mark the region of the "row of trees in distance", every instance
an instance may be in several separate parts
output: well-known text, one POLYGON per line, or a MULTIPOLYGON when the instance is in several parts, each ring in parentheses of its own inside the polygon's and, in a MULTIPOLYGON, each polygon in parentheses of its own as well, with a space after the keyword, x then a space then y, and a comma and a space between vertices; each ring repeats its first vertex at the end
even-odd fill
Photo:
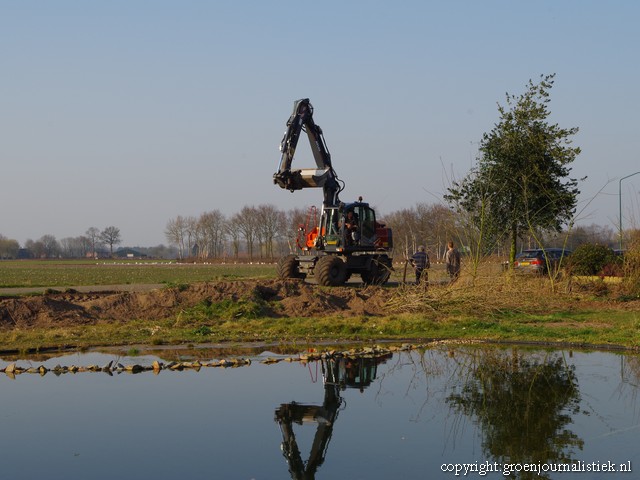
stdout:
MULTIPOLYGON (((197 217, 191 216, 178 216, 167 223, 165 233, 168 243, 177 247, 177 258, 210 259, 245 259, 259 261, 271 261, 291 252, 295 252, 299 227, 304 226, 307 230, 314 225, 313 206, 307 209, 299 208, 283 211, 271 205, 244 206, 241 211, 228 217, 218 210, 206 212, 197 217)), ((445 254, 447 241, 453 240, 464 248, 473 240, 461 230, 456 213, 443 204, 418 203, 413 207, 392 212, 378 219, 393 229, 395 257, 405 258, 413 253, 419 245, 424 245, 436 261, 445 254)), ((578 226, 569 231, 539 233, 542 236, 524 235, 519 245, 521 249, 537 247, 537 240, 544 242, 545 246, 574 248, 583 243, 598 243, 615 246, 617 235, 611 227, 592 224, 587 226, 578 226)), ((510 249, 510 239, 505 239, 500 243, 494 243, 491 253, 501 256, 507 256, 510 249)))
MULTIPOLYGON (((284 211, 270 205, 244 206, 240 212, 227 216, 218 210, 206 212, 197 217, 191 216, 179 216, 166 222, 165 236, 169 246, 135 247, 135 251, 150 257, 207 260, 242 260, 271 261, 295 250, 300 226, 311 227, 314 222, 313 208, 296 208, 284 211)), ((465 235, 456 213, 443 204, 418 203, 414 206, 389 213, 378 219, 393 229, 395 257, 409 257, 420 245, 424 245, 435 260, 442 258, 446 249, 446 244, 450 239, 467 248, 473 237, 465 235)), ((94 227, 89 228, 84 235, 57 240, 53 235, 44 235, 38 240, 29 240, 21 247, 18 242, 0 234, 0 259, 18 258, 20 250, 28 252, 24 257, 41 258, 81 258, 113 255, 115 246, 122 243, 120 231, 117 227, 110 226, 101 231, 94 227)), ((564 246, 572 250, 583 243, 597 243, 614 247, 618 240, 617 233, 611 227, 593 224, 584 226, 575 226, 571 231, 549 232, 538 235, 523 235, 519 245, 519 249, 536 248, 539 240, 546 246, 564 246)), ((506 241, 494 244, 490 253, 503 257, 508 255, 510 244, 506 241)))
POLYGON ((0 233, 0 258, 4 259, 17 258, 74 258, 95 257, 106 254, 106 248, 108 248, 108 255, 113 256, 114 246, 119 245, 122 241, 120 229, 114 226, 109 226, 101 230, 95 227, 90 227, 83 235, 75 237, 66 237, 58 241, 55 236, 50 234, 45 234, 37 240, 28 239, 22 247, 15 239, 8 238, 0 233))

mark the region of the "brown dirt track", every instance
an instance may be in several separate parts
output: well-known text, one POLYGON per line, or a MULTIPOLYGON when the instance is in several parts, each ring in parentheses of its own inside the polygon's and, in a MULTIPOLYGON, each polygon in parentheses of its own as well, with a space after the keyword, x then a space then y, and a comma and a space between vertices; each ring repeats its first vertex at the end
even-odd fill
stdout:
POLYGON ((207 300, 214 303, 226 300, 235 301, 245 299, 263 300, 274 307, 266 309, 266 315, 276 317, 322 316, 336 314, 347 316, 386 314, 385 304, 392 294, 389 290, 381 287, 356 288, 352 287, 324 288, 297 280, 267 280, 263 281, 240 281, 194 284, 184 288, 157 288, 149 285, 150 290, 133 286, 113 287, 105 292, 103 287, 85 287, 60 291, 47 290, 41 295, 0 297, 0 329, 85 325, 106 322, 124 322, 135 319, 154 320, 169 318, 188 308, 207 300))

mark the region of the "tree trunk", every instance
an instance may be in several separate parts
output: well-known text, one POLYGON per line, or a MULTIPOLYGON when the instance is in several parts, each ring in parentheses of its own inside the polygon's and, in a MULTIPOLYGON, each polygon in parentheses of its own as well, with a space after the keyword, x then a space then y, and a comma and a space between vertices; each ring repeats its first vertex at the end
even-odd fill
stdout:
POLYGON ((510 251, 509 254, 509 268, 512 269, 517 251, 517 227, 514 222, 511 227, 510 251))

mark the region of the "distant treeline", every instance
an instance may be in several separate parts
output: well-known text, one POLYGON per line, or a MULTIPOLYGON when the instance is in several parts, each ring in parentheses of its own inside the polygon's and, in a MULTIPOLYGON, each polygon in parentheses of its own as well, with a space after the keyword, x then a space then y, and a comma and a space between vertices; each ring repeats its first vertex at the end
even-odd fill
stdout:
MULTIPOLYGON (((272 205, 244 206, 238 213, 228 216, 217 210, 205 212, 198 216, 178 216, 168 221, 165 228, 167 245, 114 248, 122 243, 119 228, 112 226, 100 230, 92 226, 81 236, 58 239, 48 233, 37 240, 27 240, 22 247, 17 241, 0 234, 0 259, 29 258, 76 258, 121 256, 126 257, 172 258, 201 260, 216 259, 273 260, 296 249, 296 237, 301 234, 300 227, 311 228, 318 220, 321 209, 315 207, 281 210, 272 205)), ((419 203, 412 207, 377 216, 377 220, 393 229, 395 257, 409 256, 420 245, 424 245, 434 260, 440 259, 446 250, 445 245, 450 239, 463 248, 469 242, 453 211, 441 204, 419 203)), ((591 225, 574 227, 567 237, 567 232, 538 234, 547 247, 563 246, 572 250, 584 243, 597 243, 615 247, 618 237, 610 226, 591 225)), ((521 249, 537 247, 533 237, 521 238, 521 249)), ((507 256, 507 245, 498 244, 491 253, 507 256)))

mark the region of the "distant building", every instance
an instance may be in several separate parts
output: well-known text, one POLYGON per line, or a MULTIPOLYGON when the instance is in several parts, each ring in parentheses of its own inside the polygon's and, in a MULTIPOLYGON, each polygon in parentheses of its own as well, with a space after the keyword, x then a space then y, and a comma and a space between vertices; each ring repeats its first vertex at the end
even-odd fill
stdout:
POLYGON ((114 257, 118 258, 139 259, 147 258, 147 255, 133 249, 129 248, 121 248, 114 252, 114 257))

